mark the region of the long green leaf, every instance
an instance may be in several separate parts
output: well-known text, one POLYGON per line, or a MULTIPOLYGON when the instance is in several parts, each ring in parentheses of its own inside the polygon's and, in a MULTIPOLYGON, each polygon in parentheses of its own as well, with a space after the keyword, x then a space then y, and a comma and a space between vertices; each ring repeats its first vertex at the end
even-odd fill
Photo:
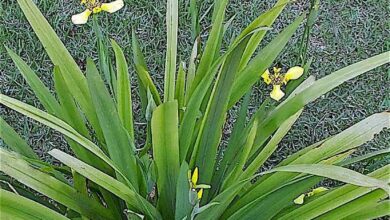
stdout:
MULTIPOLYGON (((297 156, 292 162, 290 157, 287 160, 291 161, 290 164, 315 163, 319 162, 319 161, 349 150, 353 149, 370 140, 374 137, 374 135, 380 132, 385 128, 390 127, 389 113, 384 112, 384 113, 375 114, 369 117, 347 129, 339 134, 332 137, 321 143, 320 147, 316 146, 312 146, 309 150, 304 149, 300 152, 293 155, 297 156)), ((261 191, 265 190, 268 188, 263 186, 255 186, 261 191)), ((280 174, 276 174, 276 176, 282 175, 286 177, 282 179, 287 180, 286 175, 280 174)), ((275 186, 276 183, 268 185, 271 186, 275 186)), ((286 164, 284 161, 282 164, 286 164)))
POLYGON ((26 141, 22 139, 10 125, 1 117, 0 118, 0 137, 12 150, 17 152, 29 158, 35 159, 39 159, 37 155, 27 143, 26 141))
MULTIPOLYGON (((306 204, 304 204, 278 218, 284 220, 297 218, 312 219, 334 209, 350 202, 364 195, 373 191, 373 189, 362 187, 357 186, 348 184, 334 190, 311 201, 306 204)), ((381 168, 370 174, 369 175, 370 177, 383 180, 388 182, 390 174, 388 173, 389 165, 381 168)), ((382 192, 382 190, 378 189, 382 192)))
POLYGON ((108 37, 104 34, 102 29, 99 25, 97 16, 93 16, 93 29, 96 36, 97 46, 99 64, 99 68, 100 70, 103 74, 112 94, 116 94, 117 89, 116 86, 116 79, 111 62, 112 62, 109 51, 108 46, 108 37))
MULTIPOLYGON (((269 106, 271 107, 266 108, 269 102, 270 102, 270 98, 268 97, 262 104, 253 116, 250 122, 252 124, 254 120, 258 120, 260 122, 264 121, 269 113, 276 107, 273 105, 269 106)), ((313 84, 315 80, 315 76, 310 76, 305 80, 291 92, 287 99, 282 102, 283 103, 289 100, 297 94, 307 88, 313 84)), ((259 155, 263 149, 264 148, 257 149, 257 151, 253 150, 252 150, 250 154, 251 156, 248 161, 248 164, 252 162, 255 158, 259 156, 259 155)), ((273 146, 267 144, 269 148, 273 146)), ((274 141, 275 141, 278 140, 273 137, 274 141)), ((294 119, 294 116, 289 117, 294 119)), ((281 127, 284 127, 282 123, 281 127)), ((282 138, 284 137, 280 137, 278 138, 282 138)), ((289 130, 285 131, 286 132, 289 130)), ((281 134, 280 132, 279 135, 281 134)))
POLYGON ((231 168, 235 160, 237 153, 241 149, 242 143, 246 133, 245 130, 245 126, 247 115, 250 99, 253 90, 248 91, 243 100, 241 105, 239 114, 237 119, 234 125, 233 130, 230 136, 229 142, 224 153, 223 152, 223 157, 218 169, 214 171, 213 179, 212 181, 212 185, 215 186, 220 183, 224 176, 228 175, 232 168, 231 168))
POLYGON ((58 116, 59 113, 61 108, 59 104, 55 98, 50 92, 49 90, 42 82, 37 76, 34 72, 18 55, 8 48, 6 47, 8 53, 17 67, 24 78, 30 86, 44 107, 49 113, 55 114, 58 116))
POLYGON ((384 129, 390 127, 390 112, 383 112, 372 115, 347 129, 340 133, 327 140, 322 144, 320 148, 316 148, 307 153, 303 155, 297 160, 294 162, 295 164, 302 163, 306 163, 309 161, 308 163, 314 163, 322 159, 325 159, 341 153, 355 148, 374 138, 374 135, 380 133, 384 129))
POLYGON ((50 203, 50 201, 46 198, 42 198, 42 197, 31 190, 27 188, 22 184, 11 177, 6 175, 7 174, 4 174, 0 175, 0 188, 10 191, 14 192, 21 196, 31 200, 53 210, 62 214, 66 211, 66 207, 61 204, 56 204, 50 203))
POLYGON ((374 158, 379 156, 386 155, 390 154, 390 148, 388 148, 386 149, 380 150, 369 153, 361 156, 350 158, 347 159, 337 164, 337 165, 341 166, 345 166, 351 164, 366 160, 374 158))
POLYGON ((387 201, 380 202, 376 204, 375 205, 365 209, 362 209, 342 219, 344 220, 348 220, 365 219, 376 219, 382 217, 389 216, 390 214, 390 202, 389 200, 385 200, 387 201))
POLYGON ((217 43, 221 37, 223 33, 223 22, 225 15, 225 11, 227 0, 216 1, 216 3, 219 3, 214 5, 214 9, 213 24, 202 56, 193 82, 190 88, 189 92, 189 96, 191 96, 198 85, 208 72, 208 70, 213 63, 216 56, 219 52, 220 48, 220 44, 217 43))
POLYGON ((67 220, 68 218, 36 202, 26 198, 2 189, 0 189, 0 194, 1 200, 0 198, 1 219, 23 219, 38 220, 42 219, 53 220, 67 220))
POLYGON ((272 192, 257 197, 251 201, 247 203, 242 208, 234 212, 231 208, 224 213, 223 218, 226 218, 230 220, 244 220, 242 219, 248 220, 252 219, 265 220, 272 219, 273 216, 277 214, 280 210, 284 208, 286 201, 291 201, 304 191, 313 186, 322 179, 319 177, 314 177, 310 178, 304 178, 285 185, 272 192), (258 214, 261 212, 261 215, 258 214))
POLYGON ((191 55, 189 61, 188 69, 187 74, 185 99, 185 103, 187 104, 189 100, 190 96, 190 90, 192 86, 196 73, 196 65, 198 53, 199 41, 197 40, 196 39, 192 48, 191 55))
POLYGON ((178 23, 178 0, 167 0, 167 12, 166 16, 167 38, 167 45, 166 62, 165 67, 164 90, 164 102, 174 101, 175 97, 175 77, 176 69, 177 49, 177 45, 178 23))
POLYGON ((141 214, 144 214, 153 219, 162 219, 158 212, 151 204, 138 194, 126 185, 120 182, 100 171, 67 154, 59 150, 55 149, 48 153, 66 165, 70 167, 79 173, 117 196, 125 201, 132 210, 136 212, 141 212, 141 214))
POLYGON ((14 178, 20 182, 33 189, 66 206, 78 212, 83 215, 93 219, 112 219, 111 216, 110 211, 95 201, 79 193, 73 188, 64 182, 60 181, 48 174, 35 169, 23 159, 19 156, 8 152, 4 149, 0 149, 1 161, 1 171, 14 178))
POLYGON ((199 12, 197 0, 190 0, 189 12, 191 16, 191 31, 192 41, 196 41, 200 33, 199 13, 199 12))
MULTIPOLYGON (((222 133, 222 128, 225 121, 229 98, 236 73, 238 69, 239 61, 238 61, 241 56, 244 49, 245 42, 242 42, 229 57, 228 56, 218 76, 205 112, 196 142, 191 160, 190 166, 192 166, 194 162, 201 172, 200 181, 207 184, 211 182, 212 175, 214 171, 215 160, 219 143, 222 133)), ((205 191, 203 199, 207 200, 208 191, 205 191)))
POLYGON ((176 194, 176 201, 175 216, 175 220, 181 220, 183 219, 191 213, 192 206, 190 202, 190 186, 188 178, 188 174, 189 168, 188 164, 185 162, 183 162, 180 169, 178 178, 176 194))
POLYGON ((196 134, 198 132, 194 132, 197 120, 199 119, 199 114, 200 110, 199 109, 201 105, 203 98, 206 94, 210 85, 211 85, 213 77, 216 72, 220 66, 222 62, 226 57, 226 55, 218 60, 210 69, 210 73, 206 75, 206 76, 201 82, 189 100, 186 107, 186 111, 184 112, 183 119, 179 128, 179 132, 180 138, 179 137, 180 145, 179 143, 180 149, 180 161, 185 160, 187 156, 192 154, 192 150, 191 145, 193 138, 193 134, 196 134))
POLYGON ((336 220, 343 219, 349 215, 350 215, 360 210, 375 208, 373 206, 380 202, 382 200, 386 199, 388 195, 382 191, 380 190, 376 190, 372 192, 371 192, 348 203, 347 203, 320 216, 316 219, 325 220, 336 220))
POLYGON ((223 156, 222 160, 218 166, 218 169, 215 169, 212 180, 211 185, 213 186, 210 190, 211 196, 214 196, 216 192, 218 192, 223 182, 225 176, 229 176, 230 172, 235 168, 232 168, 236 159, 236 156, 241 149, 242 143, 244 138, 246 134, 245 130, 245 126, 250 99, 252 92, 253 91, 249 91, 245 96, 241 105, 239 115, 235 123, 228 144, 226 148, 228 148, 223 152, 223 156))
MULTIPOLYGON (((288 3, 291 2, 288 0, 279 0, 272 9, 271 9, 265 13, 262 14, 251 23, 248 27, 249 28, 252 26, 266 26, 271 27, 274 22, 288 3)), ((248 43, 240 62, 240 70, 244 69, 247 64, 261 42, 265 35, 267 31, 268 30, 262 30, 264 31, 260 31, 252 36, 248 43)))
POLYGON ((53 75, 54 75, 54 85, 56 90, 57 96, 61 104, 63 117, 62 118, 81 134, 87 138, 90 138, 89 132, 84 119, 81 114, 69 90, 68 86, 67 86, 63 77, 61 71, 58 67, 55 67, 53 75))
MULTIPOLYGON (((89 132, 84 119, 79 110, 70 92, 68 87, 65 82, 61 73, 61 71, 58 67, 54 67, 54 84, 57 94, 59 100, 61 105, 61 112, 56 113, 61 119, 68 123, 80 134, 89 139, 90 139, 89 132)), ((69 145, 76 156, 87 163, 96 167, 102 170, 112 173, 110 168, 99 158, 80 145, 75 141, 69 138, 65 137, 69 145)))
MULTIPOLYGON (((84 123, 83 119, 80 115, 76 106, 73 102, 73 98, 71 96, 63 79, 60 71, 58 67, 54 67, 54 75, 55 83, 58 95, 62 104, 64 104, 64 107, 61 106, 50 92, 48 88, 41 81, 34 72, 22 59, 11 50, 7 48, 9 54, 22 75, 28 83, 36 95, 38 99, 49 113, 57 116, 71 124, 75 128, 86 137, 89 137, 88 131, 84 123), (57 85, 60 78, 61 80, 61 86, 57 85)), ((102 168, 105 166, 99 162, 98 158, 94 157, 88 152, 80 146, 79 146, 71 140, 67 140, 71 148, 75 153, 79 157, 90 164, 94 164, 102 168)))
POLYGON ((175 91, 175 98, 178 102, 178 106, 180 115, 181 116, 184 111, 183 106, 184 108, 185 98, 185 86, 186 72, 184 69, 185 62, 182 62, 179 67, 178 75, 177 80, 175 91))
MULTIPOLYGON (((277 213, 290 205, 294 199, 310 188, 314 186, 320 182, 324 177, 310 176, 303 176, 278 187, 273 190, 257 196, 247 202, 243 203, 243 207, 237 210, 234 205, 225 212, 224 216, 231 216, 235 219, 242 219, 240 218, 249 219, 257 218, 260 219, 273 219, 277 213), (256 217, 256 216, 260 211, 263 215, 256 217)), ((341 157, 334 160, 344 159, 346 157, 350 154, 346 154, 341 157)))
POLYGON ((386 182, 364 175, 352 170, 338 166, 321 164, 300 164, 298 165, 290 165, 274 168, 271 170, 264 173, 264 174, 268 173, 279 172, 292 172, 305 173, 329 178, 351 184, 364 187, 375 188, 381 188, 390 195, 390 188, 386 182))
POLYGON ((92 102, 85 77, 70 54, 45 18, 39 10, 32 0, 17 0, 24 14, 38 37, 55 66, 59 66, 66 82, 72 94, 77 101, 93 127, 95 130, 100 141, 103 142, 102 134, 95 110, 92 104, 92 102))
POLYGON ((168 219, 172 219, 174 218, 176 187, 177 180, 179 173, 180 164, 179 159, 178 121, 178 105, 176 101, 171 102, 166 102, 155 109, 153 113, 151 125, 152 125, 152 132, 153 154, 157 170, 157 187, 159 195, 158 204, 159 210, 161 210, 164 218, 168 219))
POLYGON ((252 179, 257 177, 257 175, 247 179, 239 181, 233 184, 227 188, 222 192, 216 196, 211 200, 209 204, 213 203, 217 203, 218 205, 212 207, 198 215, 196 219, 206 219, 208 220, 219 219, 220 217, 226 210, 235 197, 245 185, 245 184, 249 183, 252 179))
POLYGON ((260 30, 262 29, 254 26, 254 29, 246 34, 237 39, 229 48, 227 52, 221 56, 214 62, 212 66, 208 68, 208 72, 205 76, 196 87, 192 95, 188 94, 189 99, 187 103, 186 110, 184 113, 182 123, 181 121, 179 136, 180 134, 180 161, 183 161, 187 156, 191 156, 193 149, 191 146, 191 144, 194 138, 193 136, 196 125, 196 123, 199 118, 199 114, 202 102, 205 96, 209 90, 209 88, 219 68, 223 64, 227 57, 234 53, 238 47, 246 46, 245 45, 250 36, 260 30))
POLYGON ((90 91, 92 95, 92 99, 100 122, 107 145, 107 147, 110 157, 130 182, 137 192, 139 188, 138 177, 138 171, 136 159, 134 142, 131 139, 121 121, 117 111, 116 106, 97 70, 95 65, 91 59, 87 59, 87 78, 90 91))
MULTIPOLYGON (((0 103, 20 113, 41 123, 53 129, 70 138, 78 143, 90 151, 101 159, 118 172, 119 170, 109 157, 107 157, 101 149, 88 139, 79 133, 68 124, 61 120, 53 116, 34 107, 17 100, 4 95, 0 93, 0 103)), ((108 170, 107 173, 111 173, 108 170)))
POLYGON ((121 121, 123 125, 126 129, 132 139, 134 140, 133 116, 131 93, 130 80, 128 70, 128 66, 123 52, 119 45, 113 40, 111 40, 111 44, 113 48, 115 55, 116 59, 117 77, 117 87, 116 85, 117 91, 116 93, 117 97, 117 107, 119 116, 121 121))
MULTIPOLYGON (((326 141, 315 144, 309 147, 309 151, 304 150, 293 155, 292 159, 287 157, 288 163, 282 162, 283 165, 302 164, 308 164, 317 163, 338 154, 351 150, 372 139, 374 135, 378 133, 388 126, 389 121, 388 117, 388 113, 382 113, 373 115, 360 122, 337 135, 327 139, 326 141)), ((299 175, 296 173, 274 173, 276 174, 266 175, 262 177, 246 191, 232 208, 234 210, 248 203, 261 195, 263 195, 281 186, 299 175)))
POLYGON ((209 68, 207 73, 195 90, 193 95, 189 98, 183 118, 183 121, 181 122, 179 135, 180 133, 180 160, 185 160, 187 155, 191 155, 192 149, 189 148, 193 138, 192 135, 193 135, 196 123, 199 117, 199 112, 201 107, 202 101, 208 91, 214 77, 220 67, 227 57, 231 55, 235 50, 238 46, 242 46, 245 42, 244 40, 252 33, 250 33, 245 36, 239 41, 235 44, 231 46, 227 52, 222 56, 209 68))
POLYGON ((247 137, 245 143, 242 147, 241 151, 237 152, 237 156, 236 154, 237 159, 234 168, 230 174, 225 180, 223 185, 222 190, 231 185, 242 173, 245 168, 245 164, 247 159, 248 159, 251 148, 257 132, 257 122, 256 120, 253 124, 247 137))
POLYGON ((292 126, 299 117, 301 114, 303 110, 302 110, 297 113, 284 122, 280 127, 275 133, 267 144, 255 158, 248 166, 245 170, 240 177, 241 179, 245 179, 253 175, 264 163, 274 152, 277 149, 278 145, 283 138, 288 132, 291 128, 292 126))
MULTIPOLYGON (((154 101, 157 105, 161 104, 161 100, 158 91, 149 74, 149 73, 144 57, 137 38, 134 29, 132 32, 132 41, 133 59, 135 66, 137 75, 140 82, 139 85, 141 87, 140 90, 145 92, 145 96, 147 92, 148 89, 152 93, 154 100, 154 101)), ((147 104, 147 98, 145 97, 144 96, 145 100, 144 100, 147 104)))

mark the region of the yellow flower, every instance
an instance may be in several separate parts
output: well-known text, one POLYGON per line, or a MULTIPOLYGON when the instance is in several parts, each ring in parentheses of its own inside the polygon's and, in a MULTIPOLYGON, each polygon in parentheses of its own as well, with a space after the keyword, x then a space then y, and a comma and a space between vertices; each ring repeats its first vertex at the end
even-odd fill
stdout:
POLYGON ((262 74, 261 78, 262 77, 263 78, 265 83, 268 85, 271 83, 270 73, 268 69, 262 74))
POLYGON ((309 192, 305 194, 302 194, 294 200, 294 203, 300 205, 302 205, 304 202, 305 197, 310 197, 320 193, 328 190, 327 188, 323 187, 320 187, 316 188, 309 192))
POLYGON ((270 94, 270 97, 275 100, 278 101, 282 98, 284 98, 282 97, 286 94, 281 90, 280 86, 281 87, 280 85, 273 85, 273 89, 270 94))
POLYGON ((204 189, 206 189, 210 188, 210 186, 205 184, 196 184, 198 183, 199 173, 198 167, 196 167, 191 176, 191 172, 189 169, 188 173, 188 177, 190 185, 191 190, 195 192, 197 192, 197 197, 199 201, 202 198, 204 189))
POLYGON ((197 194, 198 199, 200 200, 202 198, 203 192, 203 188, 199 190, 197 194))
POLYGON ((196 167, 194 171, 191 179, 193 189, 194 188, 196 188, 196 186, 198 179, 199 174, 198 173, 198 167, 196 167))
POLYGON ((290 68, 285 75, 284 80, 284 82, 286 85, 289 80, 293 80, 297 79, 302 76, 302 75, 304 71, 305 70, 301 67, 296 66, 291 68, 290 68))
POLYGON ((327 188, 323 187, 319 187, 314 189, 310 192, 308 193, 307 194, 308 197, 313 196, 320 193, 328 190, 327 188))
POLYGON ((261 75, 261 76, 267 85, 271 84, 273 85, 273 89, 270 94, 270 97, 275 100, 278 101, 284 97, 285 93, 280 89, 283 84, 287 85, 288 81, 297 79, 302 76, 304 70, 302 67, 296 66, 291 68, 284 74, 280 74, 281 68, 274 67, 273 69, 273 73, 272 75, 268 69, 261 75))
POLYGON ((93 13, 95 14, 104 11, 111 13, 113 13, 121 9, 124 5, 124 4, 123 0, 116 0, 112 2, 108 3, 103 3, 98 0, 81 0, 81 4, 85 5, 87 9, 83 12, 72 16, 72 22, 75 24, 85 24, 88 20, 89 16, 93 13))
POLYGON ((300 205, 304 203, 305 194, 301 194, 299 197, 294 200, 294 203, 300 205))

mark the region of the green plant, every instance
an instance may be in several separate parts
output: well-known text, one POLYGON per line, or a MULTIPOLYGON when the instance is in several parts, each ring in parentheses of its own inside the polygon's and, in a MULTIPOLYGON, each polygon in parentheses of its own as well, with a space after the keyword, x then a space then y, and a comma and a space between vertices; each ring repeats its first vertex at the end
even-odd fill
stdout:
MULTIPOLYGON (((346 81, 389 62, 389 51, 344 68, 318 80, 309 77, 301 83, 290 83, 286 90, 288 97, 281 103, 266 99, 250 120, 246 121, 251 87, 272 64, 305 17, 300 16, 257 54, 252 57, 263 38, 288 1, 280 0, 273 8, 261 15, 237 36, 224 53, 220 54, 222 38, 227 25, 223 25, 227 0, 215 1, 211 30, 202 54, 200 50, 199 28, 195 2, 191 0, 191 14, 193 18, 194 48, 187 71, 180 65, 176 78, 178 0, 167 0, 167 48, 164 93, 162 100, 149 72, 138 41, 133 31, 133 59, 139 83, 139 92, 147 125, 147 138, 143 147, 138 150, 135 146, 129 74, 125 56, 118 44, 112 40, 111 45, 114 51, 116 68, 112 66, 106 40, 95 23, 99 49, 99 66, 105 81, 101 77, 93 61, 88 59, 85 77, 57 36, 31 0, 17 0, 20 6, 55 66, 53 73, 56 97, 49 91, 32 70, 17 54, 7 48, 8 53, 44 107, 46 112, 2 94, 0 98, 1 104, 54 129, 66 137, 74 156, 55 149, 49 153, 66 166, 57 166, 41 161, 26 143, 4 120, 0 120, 0 136, 13 152, 1 148, 1 171, 5 173, 2 184, 0 201, 2 216, 13 219, 58 219, 65 218, 102 219, 212 219, 307 219, 374 218, 389 214, 388 204, 388 165, 368 175, 363 175, 343 167, 362 160, 389 153, 388 150, 375 152, 370 155, 348 159, 353 150, 389 126, 389 113, 379 113, 371 116, 339 134, 309 146, 287 158, 272 170, 256 174, 300 115, 305 105, 346 81), (219 148, 227 111, 243 97, 240 112, 226 149, 219 148), (327 191, 311 190, 326 177, 348 183, 327 191), (53 200, 55 204, 23 187, 23 184, 53 200), (303 205, 293 204, 298 197, 303 198, 303 205)), ((310 61, 304 61, 307 75, 310 61)))

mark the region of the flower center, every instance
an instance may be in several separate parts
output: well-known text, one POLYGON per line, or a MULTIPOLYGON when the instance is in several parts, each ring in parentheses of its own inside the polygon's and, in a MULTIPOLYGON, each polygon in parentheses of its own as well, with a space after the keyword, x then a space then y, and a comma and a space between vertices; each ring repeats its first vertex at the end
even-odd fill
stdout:
POLYGON ((88 10, 93 11, 95 13, 97 13, 101 11, 101 8, 102 2, 97 0, 82 0, 82 2, 80 2, 86 6, 88 10))
POLYGON ((282 85, 284 81, 285 77, 284 74, 280 74, 281 68, 273 68, 273 73, 269 74, 269 77, 271 81, 271 84, 276 85, 282 85))

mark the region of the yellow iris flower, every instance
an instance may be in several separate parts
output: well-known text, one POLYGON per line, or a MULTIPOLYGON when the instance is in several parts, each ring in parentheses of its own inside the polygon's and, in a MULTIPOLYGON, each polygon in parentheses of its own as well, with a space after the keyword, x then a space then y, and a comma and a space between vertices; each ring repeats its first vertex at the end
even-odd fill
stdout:
POLYGON ((108 3, 103 3, 98 0, 81 0, 81 4, 85 5, 87 9, 81 13, 72 16, 72 22, 77 25, 81 24, 85 24, 88 20, 89 16, 93 13, 95 14, 104 11, 111 13, 113 13, 121 9, 124 5, 124 1, 122 0, 116 0, 112 2, 108 3))
POLYGON ((191 171, 188 171, 188 177, 190 184, 191 191, 192 190, 197 191, 197 197, 199 201, 202 198, 204 189, 206 188, 210 188, 210 186, 208 185, 203 184, 197 185, 198 180, 199 176, 199 171, 197 166, 191 176, 191 171), (198 191, 196 190, 199 189, 198 191))
POLYGON ((302 194, 294 200, 294 203, 300 205, 302 205, 304 202, 305 197, 310 197, 320 193, 328 190, 327 188, 323 187, 320 187, 316 188, 309 192, 305 194, 302 194))
POLYGON ((278 68, 274 67, 273 69, 273 73, 272 75, 268 69, 261 76, 267 85, 271 84, 273 85, 273 89, 270 94, 270 97, 275 100, 278 101, 284 97, 285 93, 281 90, 281 86, 284 84, 285 86, 290 80, 294 80, 297 79, 302 76, 304 70, 302 67, 296 66, 291 68, 284 74, 280 74, 281 68, 278 68))

